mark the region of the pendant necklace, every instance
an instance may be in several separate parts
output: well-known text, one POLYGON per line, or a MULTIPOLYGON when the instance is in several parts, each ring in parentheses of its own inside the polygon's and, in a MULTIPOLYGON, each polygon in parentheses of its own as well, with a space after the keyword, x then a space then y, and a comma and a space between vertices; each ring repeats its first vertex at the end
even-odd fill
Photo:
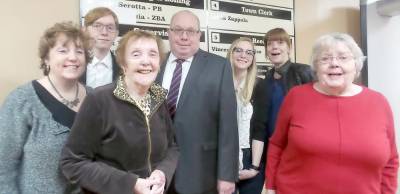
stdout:
POLYGON ((68 100, 62 96, 60 92, 57 90, 55 86, 51 80, 49 76, 47 76, 49 82, 52 87, 57 94, 60 98, 62 103, 66 105, 68 107, 72 109, 74 107, 78 105, 80 101, 78 97, 79 91, 79 86, 77 82, 76 85, 76 91, 74 100, 68 100))

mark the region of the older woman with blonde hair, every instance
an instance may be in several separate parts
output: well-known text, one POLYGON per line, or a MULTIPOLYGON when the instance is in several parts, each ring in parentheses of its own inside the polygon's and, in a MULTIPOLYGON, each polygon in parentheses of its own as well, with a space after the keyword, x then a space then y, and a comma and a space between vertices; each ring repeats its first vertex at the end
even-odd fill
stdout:
POLYGON ((263 131, 252 131, 250 127, 251 118, 253 113, 252 98, 253 91, 256 79, 257 68, 256 61, 256 52, 254 44, 250 38, 242 37, 235 40, 232 44, 228 52, 227 57, 230 61, 233 72, 233 79, 236 93, 237 105, 237 118, 238 122, 239 144, 240 148, 239 153, 239 181, 236 186, 239 193, 243 194, 256 192, 260 193, 263 185, 263 173, 260 173, 260 163, 263 151, 264 141, 264 135, 263 131))
POLYGON ((312 65, 318 81, 293 88, 286 97, 282 105, 277 122, 276 130, 269 143, 266 174, 266 187, 270 193, 288 194, 295 193, 320 193, 343 194, 357 193, 380 194, 395 194, 397 186, 398 156, 396 148, 393 116, 388 102, 382 94, 354 83, 362 68, 364 56, 361 50, 350 35, 339 33, 335 33, 321 36, 314 45, 312 55, 312 65))

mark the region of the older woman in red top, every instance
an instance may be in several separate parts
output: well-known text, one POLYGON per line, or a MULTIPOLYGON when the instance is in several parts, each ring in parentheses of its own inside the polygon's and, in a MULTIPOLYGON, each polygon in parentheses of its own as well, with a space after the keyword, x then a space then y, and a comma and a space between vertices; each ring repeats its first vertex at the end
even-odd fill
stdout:
POLYGON ((395 194, 397 185, 398 155, 395 142, 394 125, 391 109, 385 97, 380 93, 354 83, 355 79, 361 72, 364 57, 361 50, 352 38, 348 34, 333 33, 319 38, 313 48, 312 65, 317 77, 316 82, 292 88, 284 100, 278 118, 275 132, 270 141, 267 159, 266 180, 266 187, 268 193, 291 194, 295 193, 308 194, 395 194))

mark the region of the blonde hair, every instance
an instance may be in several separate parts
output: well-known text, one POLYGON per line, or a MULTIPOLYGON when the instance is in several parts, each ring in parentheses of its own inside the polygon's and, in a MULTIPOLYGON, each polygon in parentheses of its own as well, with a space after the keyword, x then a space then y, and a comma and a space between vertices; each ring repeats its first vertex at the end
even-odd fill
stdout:
MULTIPOLYGON (((238 95, 244 102, 246 104, 250 102, 252 95, 256 79, 257 70, 256 59, 256 55, 254 55, 252 62, 252 63, 248 68, 246 76, 243 90, 240 91, 238 95)), ((235 74, 236 72, 232 57, 232 53, 234 52, 234 49, 239 42, 244 42, 242 41, 249 42, 251 45, 253 50, 255 50, 255 46, 251 39, 247 37, 241 37, 237 39, 236 39, 231 45, 227 54, 227 59, 230 61, 232 69, 233 77, 234 81, 236 78, 235 74)))

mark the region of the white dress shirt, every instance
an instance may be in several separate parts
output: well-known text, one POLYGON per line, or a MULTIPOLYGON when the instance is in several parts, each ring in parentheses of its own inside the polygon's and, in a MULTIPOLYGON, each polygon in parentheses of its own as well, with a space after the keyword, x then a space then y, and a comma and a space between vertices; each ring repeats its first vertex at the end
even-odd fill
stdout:
POLYGON ((244 84, 244 80, 242 82, 236 91, 237 107, 237 120, 238 124, 239 142, 239 169, 243 169, 243 154, 242 149, 249 148, 250 148, 250 123, 253 112, 253 107, 251 103, 250 102, 246 104, 241 100, 243 99, 239 96, 239 92, 243 89, 244 84))
MULTIPOLYGON (((162 82, 163 89, 164 88, 168 90, 169 90, 171 83, 173 75, 176 65, 176 60, 177 58, 171 53, 166 63, 166 65, 162 82)), ((178 104, 182 89, 186 78, 190 68, 191 64, 193 60, 193 56, 188 59, 185 60, 182 64, 182 70, 181 81, 179 89, 179 92, 176 104, 178 104)))
POLYGON ((92 62, 88 64, 87 68, 86 77, 86 85, 91 87, 94 88, 108 84, 112 82, 112 73, 113 75, 112 60, 111 54, 109 51, 108 53, 101 61, 95 57, 94 56, 92 62))

